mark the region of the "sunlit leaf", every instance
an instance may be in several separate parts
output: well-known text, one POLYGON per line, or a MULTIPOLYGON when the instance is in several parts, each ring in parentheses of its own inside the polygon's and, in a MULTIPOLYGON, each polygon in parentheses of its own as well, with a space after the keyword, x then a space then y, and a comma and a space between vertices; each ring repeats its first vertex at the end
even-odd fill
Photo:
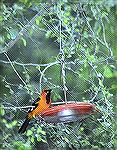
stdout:
POLYGON ((27 130, 27 134, 25 135, 29 136, 33 134, 33 132, 31 130, 27 130))
POLYGON ((28 45, 27 44, 26 40, 23 38, 21 38, 23 42, 24 46, 28 45))
POLYGON ((113 77, 113 74, 110 68, 106 66, 105 68, 104 66, 104 75, 106 78, 110 78, 113 77))
POLYGON ((42 19, 42 16, 38 16, 35 20, 36 24, 39 25, 42 19))

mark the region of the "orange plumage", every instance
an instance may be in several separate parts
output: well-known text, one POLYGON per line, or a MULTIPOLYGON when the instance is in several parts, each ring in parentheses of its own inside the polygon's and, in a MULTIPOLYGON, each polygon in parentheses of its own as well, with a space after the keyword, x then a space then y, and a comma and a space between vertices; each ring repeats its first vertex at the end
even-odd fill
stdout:
POLYGON ((30 111, 29 109, 28 113, 24 122, 18 132, 19 133, 24 133, 25 132, 27 127, 29 123, 32 118, 38 116, 39 114, 40 116, 42 112, 48 109, 48 108, 51 104, 51 100, 50 96, 51 94, 51 90, 48 90, 44 89, 41 94, 39 99, 38 97, 36 100, 36 101, 31 105, 36 107, 30 108, 30 111))

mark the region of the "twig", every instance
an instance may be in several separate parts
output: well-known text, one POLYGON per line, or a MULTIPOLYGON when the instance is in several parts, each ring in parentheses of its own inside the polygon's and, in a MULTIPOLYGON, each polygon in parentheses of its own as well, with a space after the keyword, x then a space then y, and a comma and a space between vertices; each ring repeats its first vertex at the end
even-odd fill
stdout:
MULTIPOLYGON (((64 55, 64 51, 62 47, 62 36, 61 36, 61 31, 62 29, 61 28, 62 27, 62 21, 61 20, 59 22, 60 23, 60 54, 62 55, 62 58, 61 58, 61 66, 62 66, 63 91, 64 90, 64 98, 66 103, 67 103, 67 95, 66 94, 67 87, 66 87, 66 80, 65 79, 66 72, 65 72, 65 55, 64 55)), ((61 16, 61 12, 60 12, 60 16, 61 16)), ((60 9, 61 9, 61 6, 60 6, 60 9)), ((61 10, 60 11, 61 11, 61 10)))
POLYGON ((91 100, 88 101, 92 102, 94 101, 94 100, 97 96, 100 89, 100 85, 94 96, 91 100))
MULTIPOLYGON (((66 104, 66 102, 64 101, 60 101, 62 102, 57 102, 51 104, 54 105, 66 104)), ((78 103, 75 101, 67 101, 67 103, 74 103, 78 103)))
POLYGON ((42 90, 41 86, 42 80, 42 79, 46 70, 52 66, 60 63, 61 62, 58 61, 48 64, 48 66, 46 66, 44 70, 41 72, 40 81, 40 94, 42 90))
POLYGON ((22 82, 26 87, 26 83, 25 82, 19 74, 15 68, 13 64, 7 54, 8 53, 4 53, 4 54, 7 58, 11 65, 11 66, 18 77, 22 82))
MULTIPOLYGON (((106 40, 106 36, 104 24, 101 16, 100 18, 103 32, 103 38, 105 45, 109 51, 111 56, 113 56, 113 54, 111 48, 110 49, 106 40)), ((97 5, 96 6, 96 7, 98 11, 99 14, 100 11, 97 5)))
MULTIPOLYGON (((6 109, 21 109, 34 108, 36 106, 22 106, 20 107, 21 106, 18 107, 14 106, 10 107, 12 106, 8 107, 9 106, 6 107, 4 106, 1 108, 6 109)), ((64 102, 57 102, 53 103, 50 104, 54 105, 67 104, 64 102)), ((74 101, 69 101, 66 103, 77 103, 74 101)))
MULTIPOLYGON (((0 52, 1 53, 9 52, 8 51, 9 49, 14 46, 16 42, 20 39, 21 39, 21 38, 27 30, 27 28, 31 27, 33 24, 36 18, 37 17, 43 15, 44 13, 43 9, 37 13, 24 27, 19 33, 14 40, 12 40, 7 44, 6 45, 0 52)), ((45 9, 49 9, 51 7, 47 5, 47 8, 45 9)))
MULTIPOLYGON (((41 67, 45 67, 51 64, 51 63, 44 64, 40 64, 28 63, 24 64, 26 63, 22 63, 15 61, 11 61, 11 63, 16 65, 23 66, 28 66, 41 67)), ((0 62, 6 64, 10 64, 10 62, 8 61, 0 60, 0 62)), ((64 63, 66 64, 76 64, 72 61, 70 62, 65 63, 67 62, 64 63)), ((81 62, 83 61, 79 62, 79 63, 83 63, 81 62)))
POLYGON ((3 105, 3 109, 21 109, 32 108, 36 106, 27 106, 17 107, 13 106, 15 107, 4 107, 3 105))

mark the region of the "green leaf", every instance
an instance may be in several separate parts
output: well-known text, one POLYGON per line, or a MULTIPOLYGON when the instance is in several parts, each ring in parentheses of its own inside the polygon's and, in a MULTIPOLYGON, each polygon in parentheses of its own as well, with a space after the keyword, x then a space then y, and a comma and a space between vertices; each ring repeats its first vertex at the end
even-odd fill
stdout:
POLYGON ((17 123, 17 121, 15 120, 12 122, 12 126, 15 126, 17 123))
POLYGON ((95 62, 95 58, 94 55, 89 55, 88 58, 89 61, 95 62))
POLYGON ((31 142, 34 143, 34 137, 32 135, 31 140, 31 142))
POLYGON ((9 129, 13 127, 11 123, 7 124, 9 123, 5 124, 5 126, 9 129))
POLYGON ((46 132, 41 129, 43 128, 39 127, 37 130, 37 133, 42 133, 40 134, 46 135, 46 132))
POLYGON ((21 2, 25 4, 29 1, 27 0, 18 0, 21 2))
POLYGON ((84 127, 81 127, 80 130, 82 133, 84 131, 84 127))
POLYGON ((39 25, 42 19, 42 16, 38 16, 35 20, 36 24, 39 25))
POLYGON ((68 19, 66 18, 63 20, 64 24, 67 24, 68 23, 68 19))
POLYGON ((103 72, 104 77, 108 78, 112 78, 113 76, 113 74, 109 67, 105 66, 104 69, 104 74, 103 72))
POLYGON ((99 79, 99 85, 102 87, 104 87, 102 80, 99 79))
POLYGON ((1 121, 6 124, 8 122, 4 119, 1 121))
POLYGON ((27 44, 26 40, 23 38, 20 39, 23 41, 23 45, 26 46, 27 44))
POLYGON ((11 39, 11 38, 10 34, 7 34, 7 38, 10 39, 11 39))
POLYGON ((42 139, 41 136, 38 136, 37 140, 39 143, 42 139))
POLYGON ((28 130, 26 135, 29 136, 33 134, 34 133, 30 130, 28 130))
POLYGON ((3 16, 0 16, 0 22, 4 21, 3 20, 3 16))
POLYGON ((3 116, 5 113, 3 106, 1 106, 0 109, 0 114, 3 116))

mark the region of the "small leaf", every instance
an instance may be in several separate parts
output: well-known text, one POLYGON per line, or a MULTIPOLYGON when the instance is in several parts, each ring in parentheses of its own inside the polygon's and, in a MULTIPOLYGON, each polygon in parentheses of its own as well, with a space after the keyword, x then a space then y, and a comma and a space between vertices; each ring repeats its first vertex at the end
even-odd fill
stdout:
POLYGON ((102 88, 104 86, 102 80, 99 79, 99 84, 102 88))
POLYGON ((40 134, 46 135, 46 132, 41 129, 43 128, 39 127, 37 130, 37 133, 42 133, 40 134))
POLYGON ((33 134, 34 133, 30 130, 27 131, 27 136, 29 136, 33 134))
POLYGON ((15 120, 12 122, 12 126, 15 126, 17 123, 17 121, 15 120))
POLYGON ((84 131, 84 127, 81 127, 80 130, 82 133, 84 131))
POLYGON ((4 119, 1 121, 6 124, 8 122, 4 119))
POLYGON ((5 126, 9 129, 13 127, 11 123, 7 124, 9 123, 5 124, 5 126))
POLYGON ((3 116, 5 113, 3 106, 1 106, 0 109, 0 114, 3 116))
POLYGON ((25 4, 29 1, 27 0, 21 0, 19 1, 25 4))
POLYGON ((23 42, 24 46, 28 45, 27 44, 26 40, 23 38, 21 38, 23 42))
POLYGON ((89 55, 88 58, 89 61, 95 62, 95 57, 93 55, 89 55))
POLYGON ((7 34, 7 38, 10 39, 11 39, 11 38, 10 34, 7 34))
POLYGON ((3 20, 3 16, 0 16, 0 22, 4 21, 3 20))
POLYGON ((68 19, 66 18, 62 21, 66 24, 68 23, 68 19))
POLYGON ((31 142, 34 143, 34 137, 32 135, 31 140, 31 142))
POLYGON ((105 66, 104 69, 105 69, 104 72, 104 77, 108 78, 112 78, 113 76, 113 74, 109 67, 105 66))
POLYGON ((42 16, 38 16, 35 20, 36 24, 39 25, 42 19, 42 16))
POLYGON ((42 140, 41 136, 38 136, 37 141, 41 142, 40 141, 42 140))

